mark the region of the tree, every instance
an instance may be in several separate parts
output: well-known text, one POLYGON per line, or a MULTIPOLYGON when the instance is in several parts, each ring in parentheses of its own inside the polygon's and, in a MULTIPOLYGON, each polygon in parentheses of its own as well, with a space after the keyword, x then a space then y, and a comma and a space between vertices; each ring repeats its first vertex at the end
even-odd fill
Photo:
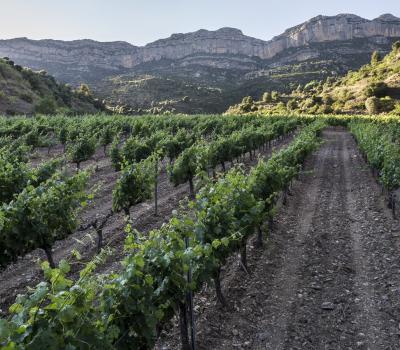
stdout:
POLYGON ((273 101, 278 101, 280 96, 278 95, 280 94, 276 91, 272 91, 271 93, 271 97, 273 101))
POLYGON ((329 76, 328 78, 327 76, 326 83, 325 85, 328 86, 332 86, 335 81, 335 78, 333 76, 329 76))
POLYGON ((48 96, 43 98, 42 98, 39 103, 35 106, 35 112, 39 114, 55 114, 56 112, 57 107, 56 103, 52 97, 48 96))
POLYGON ((334 102, 332 97, 330 95, 326 94, 325 93, 322 97, 322 103, 327 106, 331 106, 333 103, 334 102))
POLYGON ((390 112, 394 110, 395 106, 395 100, 388 96, 379 99, 379 108, 380 112, 390 112))
POLYGON ((379 113, 379 100, 377 97, 373 96, 374 97, 370 97, 366 100, 365 105, 366 109, 369 114, 375 114, 379 113))
POLYGON ((287 102, 287 109, 291 111, 296 110, 298 107, 298 105, 295 99, 292 99, 287 102))
POLYGON ((92 96, 92 93, 88 85, 86 84, 81 84, 77 91, 78 91, 78 93, 83 95, 86 96, 92 96))
POLYGON ((240 110, 244 112, 249 112, 251 111, 253 106, 253 102, 254 102, 252 97, 250 96, 246 96, 248 97, 244 97, 241 104, 240 105, 240 110))
POLYGON ((378 63, 381 59, 380 55, 378 51, 374 51, 371 57, 371 65, 374 66, 378 63))
POLYGON ((252 97, 251 96, 247 96, 243 98, 242 103, 243 104, 252 104, 254 102, 252 97))
POLYGON ((263 102, 268 103, 272 102, 272 97, 270 92, 266 92, 264 93, 262 98, 263 102))
POLYGON ((318 86, 319 82, 315 80, 313 80, 309 82, 304 86, 304 91, 311 91, 313 90, 318 86))
POLYGON ((382 82, 376 82, 368 84, 364 90, 364 95, 367 97, 371 97, 375 96, 376 97, 384 97, 387 95, 388 91, 388 87, 386 83, 382 82))

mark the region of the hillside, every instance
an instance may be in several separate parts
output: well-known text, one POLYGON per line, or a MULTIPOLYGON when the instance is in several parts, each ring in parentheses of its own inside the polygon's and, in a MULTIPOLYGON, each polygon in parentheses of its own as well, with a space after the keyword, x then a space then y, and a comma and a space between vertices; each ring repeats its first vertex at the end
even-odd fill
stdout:
POLYGON ((101 102, 93 98, 89 90, 84 86, 79 90, 74 90, 67 85, 58 83, 55 78, 49 75, 45 71, 35 72, 30 69, 14 64, 14 62, 6 58, 0 60, 0 114, 12 115, 21 114, 25 114, 30 115, 35 113, 44 114, 53 114, 59 112, 70 114, 77 114, 94 113, 105 110, 101 102))
POLYGON ((393 45, 392 51, 382 58, 378 52, 373 53, 369 64, 364 65, 358 71, 351 71, 343 77, 336 79, 328 78, 323 82, 314 80, 301 87, 299 87, 288 94, 281 94, 276 91, 267 91, 261 100, 254 102, 251 97, 244 98, 242 102, 229 108, 227 113, 244 113, 251 112, 276 113, 332 113, 364 114, 393 113, 400 114, 400 41, 393 45))
POLYGON ((64 41, 56 40, 33 40, 22 38, 0 41, 0 56, 8 56, 17 63, 38 70, 44 69, 59 80, 76 87, 83 83, 89 84, 95 93, 110 104, 122 109, 135 111, 150 110, 185 112, 222 112, 231 105, 240 101, 243 96, 249 94, 255 99, 260 99, 264 91, 271 89, 287 94, 300 84, 304 85, 312 80, 322 80, 330 76, 342 76, 350 70, 356 70, 368 62, 373 50, 386 55, 395 41, 400 39, 400 19, 388 13, 370 21, 352 14, 340 14, 336 16, 318 16, 298 25, 267 41, 251 37, 234 28, 223 28, 213 31, 202 29, 192 33, 177 33, 141 47, 124 42, 98 42, 91 40, 64 41))

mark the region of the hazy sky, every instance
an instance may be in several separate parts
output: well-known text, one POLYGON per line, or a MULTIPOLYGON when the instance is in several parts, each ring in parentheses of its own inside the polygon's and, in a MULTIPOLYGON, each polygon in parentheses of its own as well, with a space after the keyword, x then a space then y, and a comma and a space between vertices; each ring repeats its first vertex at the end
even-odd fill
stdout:
POLYGON ((242 29, 245 34, 267 40, 291 27, 319 14, 330 15, 341 13, 354 13, 366 18, 372 19, 384 13, 391 13, 400 17, 400 0, 222 0, 58 0, 0 0, 0 39, 26 36, 35 39, 47 38, 67 40, 86 38, 104 41, 124 40, 136 45, 142 45, 160 38, 168 37, 172 33, 195 31, 201 28, 213 30, 227 26, 242 29))

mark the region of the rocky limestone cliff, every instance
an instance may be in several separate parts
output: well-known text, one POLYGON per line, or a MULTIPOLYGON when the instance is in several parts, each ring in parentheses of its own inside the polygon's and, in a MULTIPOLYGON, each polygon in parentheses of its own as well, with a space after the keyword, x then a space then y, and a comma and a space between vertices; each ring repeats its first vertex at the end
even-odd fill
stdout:
POLYGON ((139 60, 146 62, 163 58, 172 59, 179 59, 190 55, 203 53, 212 54, 226 54, 263 57, 263 53, 264 49, 267 44, 265 41, 246 36, 240 30, 232 28, 222 28, 216 31, 200 30, 193 33, 183 34, 173 34, 170 38, 157 41, 147 45, 140 50, 140 56, 139 60))
POLYGON ((99 42, 91 40, 59 41, 61 40, 32 40, 25 38, 18 38, 9 40, 0 40, 0 56, 6 56, 18 62, 29 62, 32 64, 42 65, 46 63, 85 66, 95 65, 101 68, 110 69, 120 67, 131 67, 135 64, 132 60, 136 53, 138 48, 126 42, 99 42))
POLYGON ((173 34, 170 38, 158 40, 143 47, 137 47, 125 42, 113 42, 105 43, 88 40, 80 40, 67 42, 52 40, 30 40, 26 38, 20 38, 8 40, 0 40, 0 56, 7 56, 19 63, 34 68, 44 68, 48 66, 63 65, 70 67, 73 71, 80 70, 97 69, 109 71, 115 71, 126 69, 131 69, 140 64, 165 59, 181 59, 188 56, 201 54, 214 55, 239 55, 264 59, 270 59, 287 49, 301 47, 314 43, 351 40, 357 38, 400 37, 400 19, 390 14, 383 15, 373 20, 369 20, 350 14, 342 14, 335 16, 318 16, 302 24, 287 30, 282 34, 269 41, 265 41, 244 35, 240 30, 232 28, 222 28, 216 31, 200 30, 192 33, 182 34, 173 34))
POLYGON ((400 19, 390 14, 383 15, 373 20, 368 20, 352 14, 341 14, 336 16, 318 16, 300 25, 287 30, 282 34, 272 39, 269 43, 267 56, 272 57, 283 50, 288 48, 304 46, 313 43, 332 41, 343 41, 352 40, 358 38, 389 37, 400 37, 400 19))
POLYGON ((163 106, 173 105, 176 111, 221 112, 248 94, 258 99, 265 91, 277 90, 283 92, 288 92, 313 80, 322 80, 329 76, 344 75, 347 71, 357 69, 370 60, 371 53, 376 50, 382 53, 388 53, 393 42, 400 39, 400 19, 390 14, 383 15, 373 20, 369 20, 350 14, 342 14, 335 16, 319 16, 292 28, 269 41, 252 38, 233 28, 222 28, 216 31, 200 30, 192 33, 176 34, 141 47, 134 46, 126 42, 98 42, 91 40, 62 41, 54 40, 31 40, 24 38, 0 41, 0 57, 9 57, 18 64, 37 70, 45 70, 59 80, 76 86, 82 83, 88 83, 97 96, 113 105, 127 105, 138 110, 151 108, 159 103, 163 106))

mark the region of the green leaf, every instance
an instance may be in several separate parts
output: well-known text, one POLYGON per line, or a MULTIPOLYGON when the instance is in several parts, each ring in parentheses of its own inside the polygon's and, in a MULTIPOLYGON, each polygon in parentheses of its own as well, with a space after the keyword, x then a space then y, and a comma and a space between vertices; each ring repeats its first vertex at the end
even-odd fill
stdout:
POLYGON ((16 314, 22 312, 24 308, 23 307, 21 304, 15 303, 16 304, 12 304, 9 308, 10 313, 14 313, 16 314))
POLYGON ((221 245, 221 241, 217 239, 216 239, 212 241, 212 247, 215 249, 219 249, 217 248, 221 245))
POLYGON ((65 274, 67 274, 70 270, 70 266, 68 262, 64 259, 62 259, 59 263, 59 269, 65 274))

